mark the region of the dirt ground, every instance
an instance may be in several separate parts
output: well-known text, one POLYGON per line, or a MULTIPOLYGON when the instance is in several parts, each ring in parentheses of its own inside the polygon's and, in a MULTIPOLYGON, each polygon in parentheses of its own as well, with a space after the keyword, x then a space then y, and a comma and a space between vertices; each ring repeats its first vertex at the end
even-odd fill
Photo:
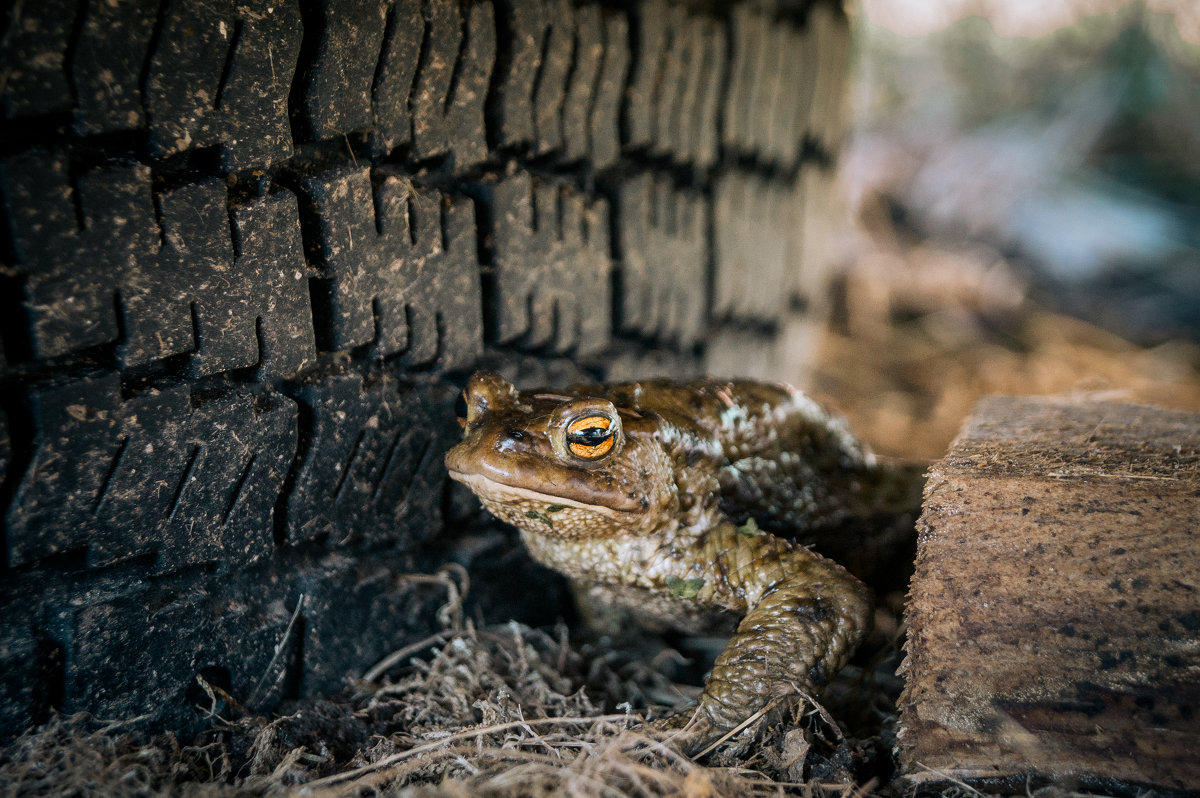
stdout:
POLYGON ((442 632, 395 653, 334 697, 291 703, 272 718, 245 715, 235 699, 210 687, 210 729, 192 741, 137 733, 137 719, 111 722, 82 715, 57 719, 0 751, 0 794, 16 796, 269 796, 289 794, 318 796, 617 795, 855 795, 878 789, 890 776, 891 711, 900 685, 894 675, 896 623, 881 624, 893 637, 876 635, 870 647, 875 663, 847 668, 820 704, 802 699, 764 715, 697 762, 680 753, 667 733, 641 723, 644 716, 668 714, 694 697, 697 688, 673 684, 664 674, 677 654, 669 650, 627 652, 610 650, 603 641, 579 644, 570 640, 565 626, 540 631, 515 623, 478 629, 462 614, 462 574, 444 575, 448 595, 442 632))

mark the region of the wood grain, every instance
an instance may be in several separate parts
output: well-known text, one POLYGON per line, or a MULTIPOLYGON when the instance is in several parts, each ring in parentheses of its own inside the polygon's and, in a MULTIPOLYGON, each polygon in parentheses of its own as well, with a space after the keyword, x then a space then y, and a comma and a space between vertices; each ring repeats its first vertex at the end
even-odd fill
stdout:
POLYGON ((981 401, 946 457, 933 467, 926 489, 915 575, 911 585, 899 739, 902 766, 910 781, 921 783, 958 779, 1025 791, 1027 779, 1117 791, 1128 784, 1187 791, 1200 786, 1200 414, 1096 400, 995 397, 981 401))

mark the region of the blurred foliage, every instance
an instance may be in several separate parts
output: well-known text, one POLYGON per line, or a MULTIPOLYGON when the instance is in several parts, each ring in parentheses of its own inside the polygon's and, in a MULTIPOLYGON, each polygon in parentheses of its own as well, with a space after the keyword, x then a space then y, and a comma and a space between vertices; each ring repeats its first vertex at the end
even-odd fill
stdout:
POLYGON ((1074 24, 1036 38, 1000 38, 984 17, 970 16, 923 37, 905 37, 864 20, 858 48, 858 131, 848 158, 857 199, 882 195, 914 236, 944 241, 983 243, 996 247, 1028 277, 1032 294, 1049 307, 1080 316, 1139 342, 1152 344, 1179 337, 1200 340, 1200 46, 1182 41, 1172 16, 1131 4, 1117 12, 1078 18, 1074 24))

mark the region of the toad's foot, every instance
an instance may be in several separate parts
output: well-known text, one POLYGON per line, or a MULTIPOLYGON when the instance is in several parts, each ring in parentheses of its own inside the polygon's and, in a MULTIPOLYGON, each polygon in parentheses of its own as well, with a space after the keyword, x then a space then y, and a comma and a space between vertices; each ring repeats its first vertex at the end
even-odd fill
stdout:
POLYGON ((674 746, 689 757, 696 757, 720 741, 728 732, 713 725, 707 714, 698 707, 693 707, 646 723, 649 728, 665 734, 664 741, 674 746))
POLYGON ((706 711, 698 706, 661 718, 649 721, 646 726, 665 735, 664 741, 674 746, 691 758, 697 759, 719 750, 724 754, 743 755, 749 746, 765 738, 778 731, 780 723, 796 716, 794 711, 807 696, 802 694, 776 698, 731 728, 723 728, 716 725, 706 711))

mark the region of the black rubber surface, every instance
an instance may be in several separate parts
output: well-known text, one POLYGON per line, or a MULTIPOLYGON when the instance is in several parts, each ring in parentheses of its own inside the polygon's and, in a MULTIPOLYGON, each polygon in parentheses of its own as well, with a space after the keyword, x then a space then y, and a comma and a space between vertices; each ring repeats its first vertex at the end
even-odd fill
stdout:
POLYGON ((401 576, 454 556, 479 575, 479 605, 494 613, 560 613, 563 590, 480 525, 469 501, 446 487, 440 456, 457 436, 452 404, 465 374, 484 365, 529 382, 702 370, 706 346, 726 330, 767 345, 821 279, 800 222, 836 155, 847 21, 838 3, 381 0, 39 1, 0 11, 0 230, 0 509, 3 519, 0 610, 0 739, 56 711, 145 718, 147 726, 183 730, 209 721, 204 711, 269 710, 282 698, 328 691, 433 628, 443 589, 401 576), (458 548, 431 550, 451 532, 458 548))

